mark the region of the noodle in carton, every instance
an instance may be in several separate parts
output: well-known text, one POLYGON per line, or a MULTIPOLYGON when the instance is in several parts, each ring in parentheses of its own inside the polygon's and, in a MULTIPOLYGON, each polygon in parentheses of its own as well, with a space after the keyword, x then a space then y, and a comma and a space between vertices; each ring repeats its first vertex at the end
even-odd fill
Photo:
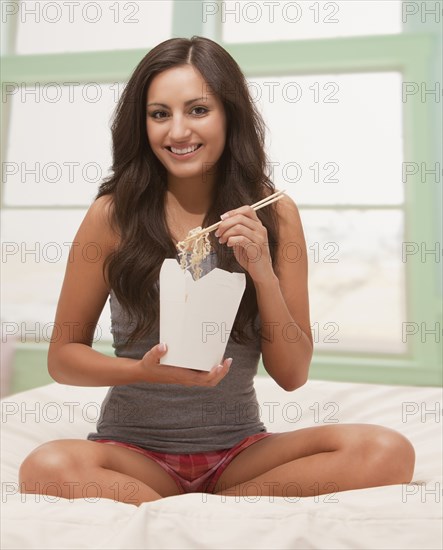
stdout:
POLYGON ((167 344, 167 352, 160 360, 160 364, 209 371, 215 366, 222 363, 229 337, 246 285, 245 275, 241 273, 231 273, 216 267, 201 278, 194 280, 190 272, 183 269, 176 259, 165 259, 160 270, 160 341, 167 344))

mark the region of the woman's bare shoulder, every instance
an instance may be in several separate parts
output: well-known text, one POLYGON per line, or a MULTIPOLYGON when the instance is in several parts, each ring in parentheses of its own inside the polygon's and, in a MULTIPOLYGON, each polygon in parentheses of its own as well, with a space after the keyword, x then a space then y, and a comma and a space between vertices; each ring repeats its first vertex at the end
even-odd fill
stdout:
POLYGON ((275 202, 278 220, 279 234, 279 244, 283 246, 289 242, 296 241, 305 246, 304 232, 302 222, 297 204, 295 202, 290 196, 284 194, 283 198, 275 202))
POLYGON ((113 213, 114 203, 112 195, 102 195, 94 200, 90 206, 88 210, 88 215, 92 220, 96 221, 100 221, 108 223, 111 218, 113 213))
POLYGON ((114 203, 112 195, 104 195, 94 200, 90 206, 82 223, 83 229, 89 237, 101 242, 106 248, 113 249, 119 243, 119 233, 113 221, 113 215, 114 203))

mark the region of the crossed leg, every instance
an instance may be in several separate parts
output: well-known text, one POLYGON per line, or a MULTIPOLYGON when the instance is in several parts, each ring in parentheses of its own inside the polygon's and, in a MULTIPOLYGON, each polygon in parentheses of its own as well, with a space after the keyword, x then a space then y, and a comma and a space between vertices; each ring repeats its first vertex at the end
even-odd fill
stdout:
POLYGON ((137 505, 169 496, 181 494, 180 490, 174 480, 159 464, 137 452, 123 447, 86 440, 67 439, 51 441, 39 446, 28 455, 20 467, 19 476, 20 493, 34 493, 54 496, 69 499, 102 497, 137 505))
MULTIPOLYGON (((410 442, 396 431, 371 424, 347 424, 322 426, 275 434, 256 442, 237 455, 222 473, 214 489, 215 494, 234 496, 313 496, 347 490, 411 482, 416 454, 410 442)), ((99 497, 108 498, 137 505, 181 493, 172 477, 153 460, 127 448, 84 440, 67 439, 48 442, 31 452, 21 465, 19 474, 20 492, 45 494, 69 499, 99 497)))
POLYGON ((320 426, 275 434, 256 442, 238 454, 226 468, 216 483, 213 493, 230 496, 313 496, 347 490, 395 484, 407 483, 411 481, 414 469, 415 457, 414 448, 407 438, 392 429, 370 424, 344 424, 320 426))

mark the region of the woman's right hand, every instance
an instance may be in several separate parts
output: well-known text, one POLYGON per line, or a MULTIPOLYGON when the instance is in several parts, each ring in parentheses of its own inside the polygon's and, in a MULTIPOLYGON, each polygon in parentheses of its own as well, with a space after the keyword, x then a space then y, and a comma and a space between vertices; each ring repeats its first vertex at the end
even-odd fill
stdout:
POLYGON ((142 371, 142 381, 154 383, 173 384, 181 384, 187 386, 215 386, 228 374, 232 359, 230 358, 224 360, 222 365, 215 366, 209 371, 202 371, 186 368, 167 365, 163 364, 159 364, 160 359, 167 351, 167 347, 162 351, 160 343, 145 354, 140 361, 140 367, 142 371))

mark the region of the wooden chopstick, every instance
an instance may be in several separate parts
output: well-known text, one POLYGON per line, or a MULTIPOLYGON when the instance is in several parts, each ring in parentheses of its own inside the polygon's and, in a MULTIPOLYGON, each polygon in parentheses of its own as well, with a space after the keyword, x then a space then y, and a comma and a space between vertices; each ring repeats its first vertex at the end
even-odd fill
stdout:
MULTIPOLYGON (((281 190, 263 199, 252 205, 253 210, 258 210, 272 203, 277 201, 282 198, 283 198, 283 194, 286 190, 281 190)), ((203 229, 199 232, 194 235, 185 238, 181 243, 185 243, 196 239, 205 234, 217 229, 223 220, 222 220, 208 227, 203 229)))

